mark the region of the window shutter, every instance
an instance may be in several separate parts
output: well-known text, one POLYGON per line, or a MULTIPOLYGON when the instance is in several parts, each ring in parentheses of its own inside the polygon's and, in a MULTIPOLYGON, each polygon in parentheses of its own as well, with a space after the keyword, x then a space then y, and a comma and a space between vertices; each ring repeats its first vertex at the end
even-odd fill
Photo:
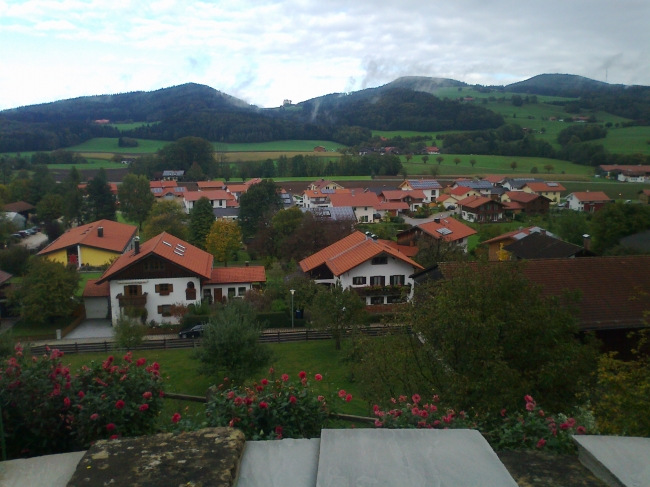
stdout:
POLYGON ((142 296, 142 287, 143 286, 139 285, 137 287, 137 296, 142 296))
POLYGON ((173 292, 173 284, 168 284, 168 289, 170 293, 173 292))
POLYGON ((157 310, 158 314, 162 314, 163 312, 163 306, 161 305, 160 304, 157 308, 157 310))
POLYGON ((155 292, 158 293, 160 292, 160 285, 156 284, 155 287, 155 292))

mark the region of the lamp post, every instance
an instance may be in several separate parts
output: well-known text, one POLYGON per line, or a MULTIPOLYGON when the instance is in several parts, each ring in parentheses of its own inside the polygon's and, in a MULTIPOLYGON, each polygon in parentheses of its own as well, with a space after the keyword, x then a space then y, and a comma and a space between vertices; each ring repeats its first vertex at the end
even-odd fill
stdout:
POLYGON ((294 289, 290 289, 291 297, 291 318, 292 330, 294 327, 294 297, 295 291, 294 289))

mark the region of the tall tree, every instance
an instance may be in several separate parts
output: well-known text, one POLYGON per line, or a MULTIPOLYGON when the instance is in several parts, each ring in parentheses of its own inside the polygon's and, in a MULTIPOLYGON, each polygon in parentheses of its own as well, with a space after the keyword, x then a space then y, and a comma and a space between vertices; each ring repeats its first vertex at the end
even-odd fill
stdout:
POLYGON ((150 189, 149 179, 143 175, 127 174, 118 189, 118 195, 122 214, 130 221, 137 222, 140 229, 142 229, 143 222, 145 221, 154 203, 154 196, 150 189))
POLYGON ((188 216, 179 204, 174 201, 162 201, 153 205, 148 217, 143 226, 143 230, 140 235, 143 241, 148 240, 163 232, 166 232, 182 240, 188 241, 188 229, 186 224, 188 216))
POLYGON ((184 137, 179 139, 175 142, 164 147, 158 152, 159 156, 170 169, 181 170, 188 171, 194 163, 198 164, 203 172, 212 177, 216 174, 217 165, 214 156, 214 148, 210 142, 199 137, 184 137))
POLYGON ((232 255, 238 250, 241 244, 241 231, 237 223, 224 220, 215 220, 206 239, 206 250, 213 255, 218 262, 223 262, 227 267, 227 262, 232 255))
POLYGON ((52 192, 56 186, 56 183, 52 175, 47 166, 43 165, 38 165, 33 168, 34 171, 29 186, 29 195, 27 201, 36 206, 40 200, 47 194, 52 192))
POLYGON ((50 193, 43 197, 36 206, 36 212, 39 219, 40 220, 47 222, 59 219, 63 215, 64 209, 64 199, 61 195, 50 193))
POLYGON ((260 220, 266 215, 270 217, 282 208, 282 202, 280 196, 280 188, 271 180, 265 180, 250 186, 247 192, 241 195, 240 200, 240 209, 238 222, 242 229, 242 233, 245 238, 254 236, 257 230, 260 220))
POLYGON ((88 208, 92 221, 95 221, 104 219, 116 221, 116 203, 115 198, 111 191, 110 185, 108 184, 106 172, 103 168, 100 168, 96 176, 88 183, 86 189, 87 195, 88 208))
POLYGON ((86 202, 83 196, 83 192, 79 187, 81 177, 76 167, 72 167, 68 173, 63 184, 63 196, 64 200, 63 207, 63 214, 68 226, 75 224, 79 225, 84 224, 83 217, 86 212, 86 202))
POLYGON ((196 201, 193 207, 190 211, 189 232, 189 242, 197 247, 205 250, 206 246, 206 239, 215 220, 215 218, 212 205, 208 199, 203 197, 196 201))

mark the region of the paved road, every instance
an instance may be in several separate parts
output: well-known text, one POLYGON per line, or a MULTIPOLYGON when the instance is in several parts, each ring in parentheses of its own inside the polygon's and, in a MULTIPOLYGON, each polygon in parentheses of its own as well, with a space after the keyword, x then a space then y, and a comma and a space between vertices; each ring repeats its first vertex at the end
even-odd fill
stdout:
POLYGON ((19 245, 23 246, 29 249, 35 249, 43 243, 48 241, 47 235, 42 232, 40 232, 33 235, 27 237, 19 242, 19 245))

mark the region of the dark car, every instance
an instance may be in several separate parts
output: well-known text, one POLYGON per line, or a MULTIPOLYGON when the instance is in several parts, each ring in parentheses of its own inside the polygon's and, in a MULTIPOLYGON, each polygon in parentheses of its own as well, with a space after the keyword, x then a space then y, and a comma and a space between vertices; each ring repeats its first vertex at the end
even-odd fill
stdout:
POLYGON ((179 338, 197 338, 202 336, 204 328, 204 324, 200 324, 184 329, 179 332, 179 338))

